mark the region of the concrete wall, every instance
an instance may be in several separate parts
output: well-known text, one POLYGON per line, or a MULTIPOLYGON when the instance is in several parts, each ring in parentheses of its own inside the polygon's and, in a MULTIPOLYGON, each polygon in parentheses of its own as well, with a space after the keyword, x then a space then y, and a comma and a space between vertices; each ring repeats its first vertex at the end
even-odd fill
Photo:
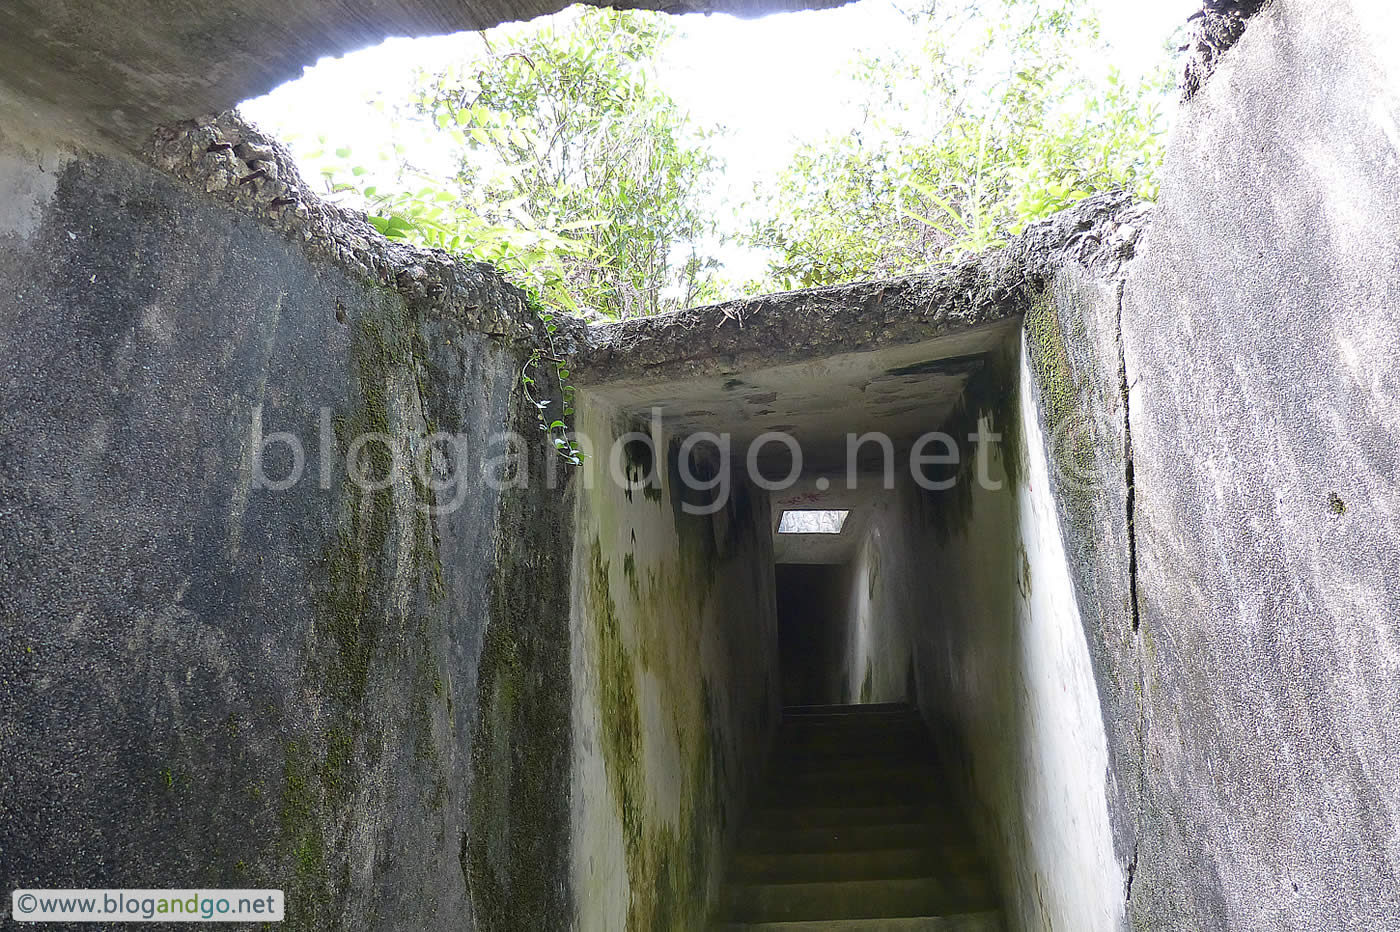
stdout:
MULTIPOLYGON (((321 213, 283 222, 296 241, 271 229, 261 206, 225 205, 134 160, 58 146, 8 125, 0 142, 0 404, 0 556, 6 597, 0 602, 0 887, 279 887, 288 890, 290 929, 440 929, 567 926, 568 568, 570 513, 564 494, 541 484, 502 492, 481 480, 495 434, 509 426, 538 435, 515 393, 520 351, 393 285, 394 256, 367 237, 356 247, 386 270, 388 285, 333 257, 321 213), (356 436, 378 432, 360 462, 378 479, 391 456, 423 454, 430 431, 459 434, 458 458, 435 457, 431 482, 405 472, 386 487, 364 492, 347 479, 346 451, 356 436), (276 490, 296 464, 276 431, 294 433, 306 453, 301 480, 276 490)), ((488 270, 459 267, 449 296, 502 317, 529 315, 521 299, 488 270)))
POLYGON ((969 384, 968 396, 943 429, 959 441, 961 462, 951 471, 925 473, 929 480, 958 479, 952 489, 931 492, 916 485, 904 458, 893 490, 869 506, 865 536, 854 563, 848 648, 855 658, 848 686, 853 697, 873 701, 916 699, 935 736, 953 784, 944 791, 966 804, 966 814, 998 872, 1009 928, 1108 931, 1122 927, 1125 878, 1115 855, 1107 780, 1108 748, 1094 670, 1063 545, 1028 361, 1017 340, 996 353, 969 384), (981 446, 968 438, 978 430, 1001 438, 981 446))
POLYGON ((776 607, 768 499, 736 476, 725 505, 710 516, 688 514, 684 506, 707 503, 682 487, 678 458, 661 429, 647 427, 653 446, 637 437, 611 455, 615 440, 638 428, 581 392, 578 427, 594 448, 580 475, 573 571, 573 651, 572 876, 579 928, 586 930, 701 929, 719 885, 728 845, 734 838, 748 790, 762 769, 778 713, 779 685, 776 607))
POLYGON ((1127 282, 1121 317, 1130 403, 1146 713, 1146 759, 1140 852, 1131 908, 1137 927, 1155 929, 1400 929, 1400 575, 1400 495, 1400 127, 1400 16, 1390 2, 1275 0, 1257 15, 1208 83, 1185 108, 1169 149, 1160 209, 1127 282))
MULTIPOLYGON (((852 702, 884 702, 915 701, 912 630, 924 613, 922 575, 918 560, 911 558, 915 543, 911 536, 918 526, 911 520, 908 476, 903 476, 892 493, 873 498, 864 517, 863 533, 847 571, 850 578, 843 603, 847 624, 843 654, 844 698, 852 702)), ((861 481, 880 482, 882 477, 872 474, 861 481)))
POLYGON ((1023 355, 1020 364, 1009 369, 1006 390, 1015 401, 994 415, 977 411, 982 430, 1002 434, 1001 447, 967 448, 965 455, 985 464, 962 469, 960 502, 953 491, 925 493, 927 514, 917 573, 927 581, 926 605, 915 630, 919 704, 959 773, 961 787, 972 802, 971 819, 999 870, 1008 922, 1013 930, 1068 929, 1108 932, 1122 925, 1124 877, 1114 855, 1107 784, 1107 743, 1094 672, 1062 542, 1027 360, 1023 355))

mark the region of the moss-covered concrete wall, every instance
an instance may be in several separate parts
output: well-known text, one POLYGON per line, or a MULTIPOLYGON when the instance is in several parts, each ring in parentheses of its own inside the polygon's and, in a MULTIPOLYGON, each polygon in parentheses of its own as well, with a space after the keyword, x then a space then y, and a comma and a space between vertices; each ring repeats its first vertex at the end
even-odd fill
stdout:
MULTIPOLYGON (((279 887, 288 893, 288 930, 542 928, 567 926, 568 572, 570 509, 561 489, 501 490, 483 479, 506 427, 539 436, 516 391, 522 349, 481 322, 529 318, 522 297, 484 267, 452 267, 451 287, 433 293, 435 259, 382 244, 314 205, 281 217, 265 203, 277 194, 244 184, 228 204, 135 160, 57 145, 9 126, 0 142, 0 411, 0 556, 6 596, 0 602, 0 886, 13 887, 279 887)), ((207 140, 173 136, 175 151, 234 156, 207 140)))
POLYGON ((736 476, 725 506, 708 516, 688 514, 684 506, 707 503, 682 487, 677 450, 659 427, 625 423, 584 393, 579 400, 579 428, 596 448, 579 476, 572 615, 574 721, 571 874, 580 930, 701 929, 721 878, 726 848, 738 826, 746 794, 761 770, 778 711, 777 630, 768 501, 736 476), (635 436, 616 458, 620 484, 611 476, 609 446, 630 430, 651 435, 651 447, 635 436))

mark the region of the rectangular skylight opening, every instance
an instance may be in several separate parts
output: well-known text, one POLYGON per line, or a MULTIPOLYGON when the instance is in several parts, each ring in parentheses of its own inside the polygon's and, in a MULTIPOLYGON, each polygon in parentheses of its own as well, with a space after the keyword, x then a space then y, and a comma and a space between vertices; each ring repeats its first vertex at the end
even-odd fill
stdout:
POLYGON ((785 510, 782 516, 778 530, 779 534, 840 534, 850 510, 785 510))

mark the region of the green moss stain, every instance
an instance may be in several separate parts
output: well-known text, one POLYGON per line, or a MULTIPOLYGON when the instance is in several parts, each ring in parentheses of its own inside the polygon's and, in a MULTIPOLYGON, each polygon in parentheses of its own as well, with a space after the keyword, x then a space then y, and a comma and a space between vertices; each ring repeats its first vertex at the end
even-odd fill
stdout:
POLYGON ((600 540, 592 541, 588 571, 588 602, 598 674, 598 709, 602 727, 602 750, 611 794, 622 829, 630 893, 627 923, 628 930, 697 928, 703 923, 704 890, 700 888, 709 854, 707 817, 714 807, 697 803, 695 793, 712 800, 714 779, 709 735, 712 727, 707 704, 705 720, 693 733, 676 736, 692 747, 692 772, 687 774, 689 791, 682 802, 684 831, 679 833, 669 824, 649 817, 641 716, 637 693, 637 659, 624 642, 619 615, 610 591, 609 563, 603 556, 600 540))
POLYGON ((1000 435, 996 441, 989 440, 988 462, 999 462, 1010 486, 1019 483, 1024 478, 1025 439, 1021 430, 1020 392, 1018 346, 1013 342, 983 356, 984 364, 968 377, 962 394, 940 429, 955 441, 961 454, 956 467, 944 467, 940 475, 931 468, 926 478, 935 481, 954 480, 952 486, 943 490, 928 490, 923 493, 925 520, 929 522, 943 541, 966 532, 971 525, 974 487, 977 481, 978 462, 983 454, 969 438, 984 428, 986 433, 1000 435))
MULTIPOLYGON (((478 698, 471 759, 473 779, 468 805, 468 829, 459 843, 460 861, 479 930, 567 929, 569 912, 569 775, 572 689, 570 670, 568 509, 560 506, 559 494, 536 483, 533 489, 508 489, 503 495, 491 593, 490 617, 477 670, 478 698)), ((531 445, 525 453, 530 476, 545 475, 544 445, 531 445)), ((517 397, 512 416, 522 434, 529 429, 534 413, 517 397)))
POLYGON ((288 902, 289 918, 293 915, 315 919, 328 910, 333 892, 326 870, 325 837, 320 809, 321 795, 315 764, 307 748, 293 740, 284 749, 283 795, 280 816, 282 837, 291 841, 290 855, 293 869, 293 887, 302 899, 299 903, 288 902))
MULTIPOLYGON (((719 869, 720 845, 730 816, 723 802, 734 779, 726 753, 715 698, 701 668, 702 607, 717 592, 730 559, 758 548, 759 535, 768 529, 755 519, 756 507, 746 486, 735 485, 724 507, 713 515, 691 514, 684 505, 705 505, 711 498, 680 483, 678 449, 674 443, 667 448, 661 490, 670 500, 676 543, 662 560, 649 559, 635 545, 615 556, 604 551, 603 540, 623 540, 629 513, 648 523, 657 519, 648 502, 599 503, 597 518, 602 524, 580 553, 596 689, 601 751, 610 795, 621 830, 627 871, 627 930, 703 928, 707 920, 709 883, 719 869), (679 751, 681 767, 676 811, 656 812, 645 763, 648 741, 669 742, 679 751), (652 735, 643 727, 641 687, 647 682, 659 683, 666 722, 661 732, 652 735)), ((714 465, 699 458, 690 465, 698 478, 717 476, 714 465)))
MULTIPOLYGON (((339 491, 339 514, 333 540, 321 558, 313 587, 314 627, 304 676, 324 702, 326 726, 318 732, 299 734, 285 744, 279 817, 282 853, 292 867, 287 891, 289 928, 330 928, 348 891, 350 834, 361 772, 374 763, 385 740, 385 724, 377 720, 370 688, 377 670, 387 663, 399 667, 388 646, 406 641, 423 659, 401 687, 409 689, 419 761, 435 761, 428 704, 435 673, 429 657, 429 633, 443 590, 435 527, 417 505, 433 503, 431 491, 417 478, 406 486, 402 479, 380 490, 363 489, 346 473, 339 491), (390 592, 409 592, 407 599, 392 600, 390 592)), ((354 320, 351 343, 352 386, 350 406, 332 419, 339 450, 344 456, 355 439, 374 432, 399 443, 419 428, 407 413, 422 401, 411 396, 421 367, 414 321, 405 307, 394 303, 365 310, 354 320)), ((391 474, 394 454, 384 442, 361 443, 355 467, 360 475, 375 481, 391 474)))
MULTIPOLYGON (((639 842, 644 805, 641 766, 642 745, 640 712, 637 702, 632 658, 623 641, 615 604, 610 593, 607 561, 603 559, 600 541, 595 539, 592 545, 589 570, 589 609, 592 620, 599 681, 599 712, 602 724, 603 752, 611 789, 629 848, 639 842)), ((629 849, 629 865, 634 860, 629 849)))
MULTIPOLYGON (((1087 415, 1075 373, 1068 341, 1072 338, 1083 339, 1083 333, 1067 334, 1052 291, 1047 289, 1034 300, 1025 320, 1028 357, 1043 404, 1052 454, 1059 468, 1072 476, 1092 476, 1096 461, 1093 440, 1093 426, 1087 415)), ((1070 314, 1072 326, 1079 318, 1070 314)))

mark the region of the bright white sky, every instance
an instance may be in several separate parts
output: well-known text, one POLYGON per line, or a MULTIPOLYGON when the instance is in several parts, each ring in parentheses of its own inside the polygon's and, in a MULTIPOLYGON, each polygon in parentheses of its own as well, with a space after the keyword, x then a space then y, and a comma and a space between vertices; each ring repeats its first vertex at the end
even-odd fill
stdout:
MULTIPOLYGON (((681 35, 669 45, 658 70, 662 85, 703 125, 724 124, 730 133, 714 141, 714 149, 728 163, 718 194, 719 209, 734 209, 752 192, 754 183, 778 172, 800 143, 856 126, 860 118, 850 100, 849 66, 862 50, 898 47, 913 39, 893 0, 862 0, 834 10, 780 14, 743 21, 723 14, 678 16, 681 35)), ((477 34, 463 33, 427 39, 395 39, 339 59, 323 59, 301 77, 241 106, 244 116, 290 143, 308 180, 319 177, 319 166, 301 158, 322 134, 333 144, 374 151, 385 119, 364 104, 379 92, 402 92, 417 67, 433 70, 481 48, 477 34)), ((1111 47, 1112 63, 1131 79, 1158 61, 1162 45, 1200 4, 1200 0, 1097 0, 1103 35, 1111 47)), ((722 255, 728 275, 739 280, 760 270, 762 257, 731 250, 722 255)))

